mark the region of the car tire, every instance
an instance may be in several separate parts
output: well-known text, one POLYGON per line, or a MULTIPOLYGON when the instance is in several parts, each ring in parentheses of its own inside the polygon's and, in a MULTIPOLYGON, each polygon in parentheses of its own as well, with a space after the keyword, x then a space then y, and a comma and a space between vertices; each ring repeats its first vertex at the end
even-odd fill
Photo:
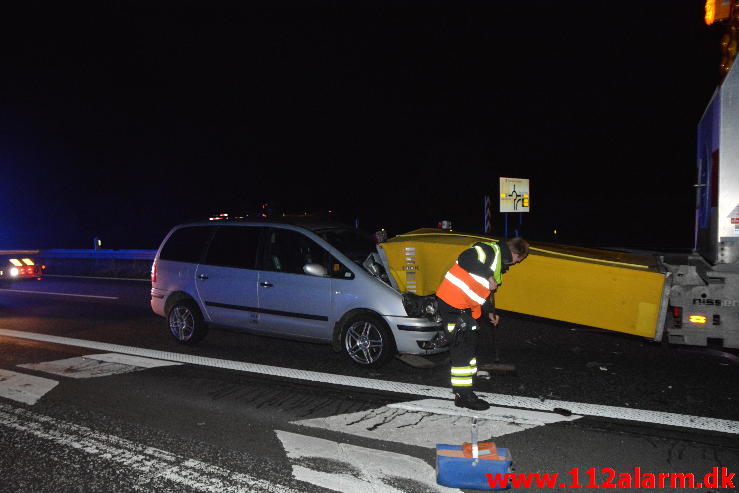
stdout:
POLYGON ((197 343, 203 339, 208 331, 208 327, 204 320, 202 313, 194 302, 189 300, 181 300, 174 303, 168 312, 167 321, 170 334, 180 343, 186 345, 192 345, 197 343))
POLYGON ((341 346, 343 354, 352 362, 360 366, 370 368, 376 368, 384 365, 395 355, 396 351, 395 341, 390 330, 384 320, 378 316, 370 313, 361 313, 352 316, 344 323, 341 333, 341 346))

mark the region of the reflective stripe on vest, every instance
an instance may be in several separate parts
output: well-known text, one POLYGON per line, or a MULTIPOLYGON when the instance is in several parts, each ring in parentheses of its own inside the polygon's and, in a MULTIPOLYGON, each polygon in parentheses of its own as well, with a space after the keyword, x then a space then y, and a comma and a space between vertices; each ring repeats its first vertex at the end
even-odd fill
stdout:
POLYGON ((486 255, 483 248, 479 246, 475 245, 474 248, 477 252, 478 260, 479 262, 484 264, 486 259, 486 255))
POLYGON ((490 286, 487 280, 467 272, 462 267, 455 263, 452 267, 446 274, 437 292, 437 296, 450 305, 456 308, 461 309, 471 308, 473 318, 478 318, 480 315, 480 306, 485 303, 487 298, 490 294, 490 286))
MULTIPOLYGON (((501 268, 502 264, 500 263, 502 262, 501 257, 502 257, 499 245, 494 243, 490 243, 484 243, 492 247, 495 253, 495 257, 491 263, 490 268, 494 278, 498 284, 502 284, 501 268)), ((475 248, 481 248, 480 246, 475 248)))

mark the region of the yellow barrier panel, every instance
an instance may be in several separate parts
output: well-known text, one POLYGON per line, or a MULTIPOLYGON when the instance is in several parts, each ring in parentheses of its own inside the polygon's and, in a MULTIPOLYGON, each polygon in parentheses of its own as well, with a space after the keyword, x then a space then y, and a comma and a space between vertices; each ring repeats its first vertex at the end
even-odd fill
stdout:
MULTIPOLYGON (((654 258, 650 256, 558 245, 532 243, 530 254, 525 262, 511 267, 503 278, 503 283, 495 296, 497 307, 501 309, 651 338, 655 337, 665 277, 658 269, 654 258)), ((498 241, 494 238, 428 229, 423 229, 394 237, 381 245, 388 259, 390 271, 401 291, 410 291, 420 295, 433 294, 444 275, 460 253, 477 241, 498 241)))

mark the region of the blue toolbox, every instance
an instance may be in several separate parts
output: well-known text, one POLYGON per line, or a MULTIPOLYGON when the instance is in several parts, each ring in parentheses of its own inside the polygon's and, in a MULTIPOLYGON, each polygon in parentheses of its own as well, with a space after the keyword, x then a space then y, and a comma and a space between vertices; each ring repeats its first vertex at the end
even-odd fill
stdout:
POLYGON ((458 488, 487 490, 496 489, 508 489, 510 485, 509 481, 503 476, 511 471, 512 458, 508 449, 495 447, 491 442, 480 442, 478 446, 479 455, 476 459, 473 453, 466 454, 465 449, 473 447, 466 443, 462 445, 437 444, 436 457, 437 483, 444 486, 458 488), (499 474, 500 482, 494 483, 497 474, 499 474))
POLYGON ((437 483, 444 486, 456 488, 488 490, 501 490, 510 488, 510 480, 504 475, 511 472, 512 458, 509 449, 499 448, 492 442, 477 442, 477 419, 472 417, 472 439, 470 443, 463 443, 462 445, 436 444, 436 461, 437 483))

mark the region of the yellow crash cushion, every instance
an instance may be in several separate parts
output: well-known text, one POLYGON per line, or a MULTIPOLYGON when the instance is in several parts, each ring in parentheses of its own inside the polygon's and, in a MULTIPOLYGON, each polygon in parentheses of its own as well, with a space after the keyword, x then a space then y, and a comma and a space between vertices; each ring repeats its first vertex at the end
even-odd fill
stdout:
MULTIPOLYGON (((501 309, 652 338, 656 331, 665 277, 658 269, 655 257, 603 250, 532 242, 529 257, 522 263, 512 266, 503 278, 503 283, 495 294, 496 306, 501 309)), ((478 241, 500 241, 500 238, 466 234, 434 229, 419 229, 393 238, 379 245, 384 251, 389 264, 390 272, 402 292, 409 291, 421 295, 434 293, 446 272, 462 251, 478 241)))

